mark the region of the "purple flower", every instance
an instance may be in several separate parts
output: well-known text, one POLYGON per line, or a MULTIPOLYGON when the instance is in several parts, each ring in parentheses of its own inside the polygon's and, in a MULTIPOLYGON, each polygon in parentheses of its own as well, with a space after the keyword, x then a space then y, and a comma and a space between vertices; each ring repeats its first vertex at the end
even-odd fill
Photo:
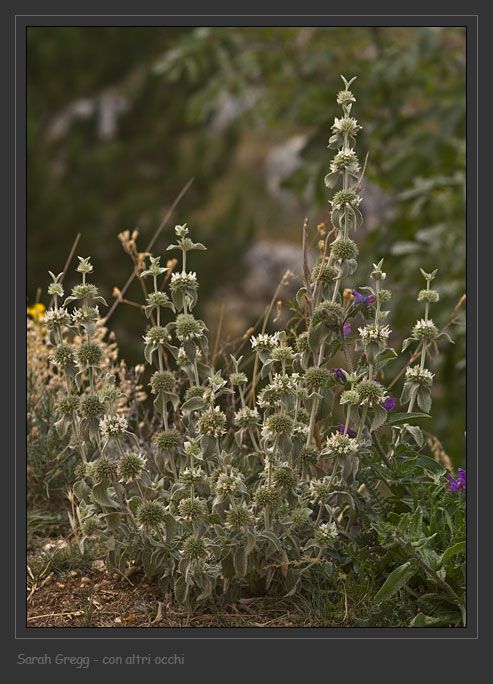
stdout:
POLYGON ((335 374, 339 379, 345 382, 346 380, 346 378, 342 370, 338 368, 333 368, 335 369, 331 369, 331 372, 335 374))
MULTIPOLYGON (((348 427, 346 434, 347 436, 352 437, 356 435, 356 431, 355 433, 351 428, 348 427)), ((345 429, 345 425, 341 423, 338 423, 339 428, 339 432, 342 434, 344 434, 345 429)))
POLYGON ((396 405, 396 398, 392 397, 390 397, 384 401, 382 405, 382 406, 386 411, 390 412, 394 410, 396 405))
POLYGON ((448 474, 447 476, 449 480, 449 485, 448 487, 450 491, 458 491, 466 489, 466 472, 462 469, 458 467, 458 475, 456 480, 452 475, 448 474))
POLYGON ((375 301, 375 297, 373 295, 365 296, 361 295, 358 291, 354 290, 353 289, 352 294, 354 296, 354 300, 353 305, 356 306, 360 304, 367 304, 371 303, 375 301))
POLYGON ((344 337, 345 337, 351 333, 351 324, 349 323, 347 323, 343 325, 343 329, 344 337))

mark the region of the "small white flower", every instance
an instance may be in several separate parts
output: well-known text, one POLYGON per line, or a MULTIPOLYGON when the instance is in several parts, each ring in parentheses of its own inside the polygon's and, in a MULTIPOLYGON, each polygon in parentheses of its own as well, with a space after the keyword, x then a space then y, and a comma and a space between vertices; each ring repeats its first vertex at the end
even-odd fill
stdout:
POLYGON ((388 325, 382 327, 376 324, 371 324, 362 328, 358 328, 359 333, 362 340, 365 345, 374 342, 381 344, 385 344, 391 332, 391 331, 388 325))
POLYGON ((127 421, 124 416, 118 415, 110 415, 106 414, 100 421, 99 424, 101 433, 103 437, 108 437, 115 436, 119 435, 123 433, 127 430, 128 425, 127 421))
POLYGON ((407 368, 405 376, 407 381, 425 385, 432 385, 434 376, 428 369, 421 369, 419 365, 415 365, 417 366, 407 368))
POLYGON ((261 333, 256 337, 252 335, 251 340, 252 349, 257 350, 270 350, 275 347, 279 345, 279 333, 277 332, 272 335, 265 333, 261 333))
POLYGON ((358 452, 358 443, 356 439, 340 433, 335 433, 329 437, 327 441, 327 446, 331 452, 341 456, 354 455, 358 452))

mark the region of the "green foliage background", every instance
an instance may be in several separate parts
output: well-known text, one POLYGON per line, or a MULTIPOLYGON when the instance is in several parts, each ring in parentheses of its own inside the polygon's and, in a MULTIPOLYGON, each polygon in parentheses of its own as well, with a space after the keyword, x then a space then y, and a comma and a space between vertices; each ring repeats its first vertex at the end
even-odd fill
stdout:
MULTIPOLYGON (((461 27, 217 27, 29 27, 28 32, 28 199, 28 297, 32 303, 38 287, 47 288, 47 270, 61 270, 77 231, 82 233, 77 253, 91 255, 103 294, 111 300, 112 287, 124 284, 131 266, 115 236, 123 230, 139 227, 143 249, 179 190, 194 175, 195 181, 154 250, 158 255, 171 240, 173 224, 188 221, 196 238, 209 246, 200 261, 201 303, 215 296, 216 284, 235 283, 244 269, 239 257, 257 238, 288 239, 299 245, 301 224, 306 213, 312 226, 328 218, 327 191, 322 182, 331 156, 326 148, 333 119, 339 113, 332 94, 341 86, 339 74, 359 76, 353 87, 358 99, 353 113, 364 128, 357 142, 361 160, 369 150, 367 178, 386 193, 393 205, 392 219, 357 235, 361 255, 357 278, 362 279, 374 260, 384 256, 389 287, 394 291, 392 327, 397 340, 405 337, 422 308, 414 299, 422 283, 418 268, 439 269, 437 284, 442 299, 431 315, 441 328, 465 289, 465 29, 461 27), (303 163, 285 183, 298 197, 295 209, 284 206, 267 191, 262 165, 266 151, 298 132, 308 136, 302 152, 303 163), (126 97, 129 106, 119 117, 115 136, 104 140, 98 134, 98 98, 108 90, 126 97), (49 136, 57 117, 80 98, 91 98, 95 111, 85 119, 72 118, 64 136, 49 136), (219 131, 212 124, 215 112, 226 92, 242 105, 242 113, 219 131)), ((456 345, 442 344, 438 364, 431 431, 439 437, 455 465, 465 464, 465 332, 462 326, 451 326, 456 345)), ((134 309, 119 306, 112 320, 123 355, 130 362, 142 362, 140 339, 144 323, 134 309)), ((128 297, 141 298, 136 286, 128 297)))

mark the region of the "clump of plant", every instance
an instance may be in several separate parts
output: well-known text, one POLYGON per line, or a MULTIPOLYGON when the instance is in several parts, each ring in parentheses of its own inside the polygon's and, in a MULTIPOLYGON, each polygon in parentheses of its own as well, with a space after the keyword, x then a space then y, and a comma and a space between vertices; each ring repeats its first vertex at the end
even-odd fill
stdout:
POLYGON ((212 599, 230 603, 246 593, 286 596, 309 591, 315 577, 335 578, 342 572, 372 586, 376 607, 398 595, 406 598, 405 624, 464 624, 464 492, 447 490, 446 467, 426 454, 423 434, 416 422, 429 417, 433 374, 426 366, 426 351, 440 336, 428 312, 439 293, 429 287, 436 273, 423 273, 427 285, 417 296, 426 309, 400 352, 410 344, 421 344, 421 362, 407 369, 400 402, 388 392, 388 365, 400 355, 391 345, 390 311, 385 307, 392 297, 380 259, 370 273, 371 284, 357 289, 341 287, 357 270, 358 246, 352 237, 364 221, 360 210, 363 170, 354 148, 361 125, 351 116, 355 98, 346 79, 337 98, 343 117, 335 119, 328 148, 336 150, 324 183, 330 188, 340 185, 330 200, 331 232, 325 233, 320 258, 311 269, 308 258, 308 222, 304 227, 304 282, 293 303, 294 315, 287 330, 252 335, 253 379, 247 375, 250 358, 230 355, 218 368, 210 358, 206 324, 195 316, 199 285, 196 272, 188 269, 203 244, 194 242, 187 224, 176 226, 176 242, 167 248, 178 252, 182 270, 172 272, 166 293, 158 283, 167 270, 154 256, 140 275, 147 283, 144 311, 149 323, 143 333, 143 353, 149 368, 149 386, 159 420, 150 452, 144 450, 123 410, 115 409, 119 394, 112 375, 102 376, 100 347, 93 339, 100 300, 97 288, 85 279, 93 271, 89 259, 80 259, 81 282, 59 307, 57 280, 53 282, 54 307, 44 315, 66 375, 66 392, 58 407, 63 425, 71 424, 80 456, 73 492, 77 505, 73 523, 83 540, 97 536, 107 545, 107 566, 127 574, 141 567, 191 612, 198 603, 212 599), (62 331, 75 324, 80 330, 80 344, 67 350, 62 331), (71 314, 66 306, 78 302, 71 314))

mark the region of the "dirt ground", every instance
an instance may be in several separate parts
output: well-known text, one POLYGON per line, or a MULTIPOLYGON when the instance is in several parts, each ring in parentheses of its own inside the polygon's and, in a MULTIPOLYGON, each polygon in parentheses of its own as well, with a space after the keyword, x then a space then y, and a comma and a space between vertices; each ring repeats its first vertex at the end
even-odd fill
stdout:
POLYGON ((162 594, 158 586, 150 581, 143 575, 132 575, 129 579, 115 574, 109 577, 102 562, 95 560, 91 569, 76 569, 65 572, 51 572, 42 577, 34 579, 28 575, 27 590, 27 627, 227 627, 283 627, 296 626, 292 619, 289 605, 272 599, 243 599, 226 610, 218 608, 212 612, 210 606, 191 616, 187 616, 185 609, 162 594))

